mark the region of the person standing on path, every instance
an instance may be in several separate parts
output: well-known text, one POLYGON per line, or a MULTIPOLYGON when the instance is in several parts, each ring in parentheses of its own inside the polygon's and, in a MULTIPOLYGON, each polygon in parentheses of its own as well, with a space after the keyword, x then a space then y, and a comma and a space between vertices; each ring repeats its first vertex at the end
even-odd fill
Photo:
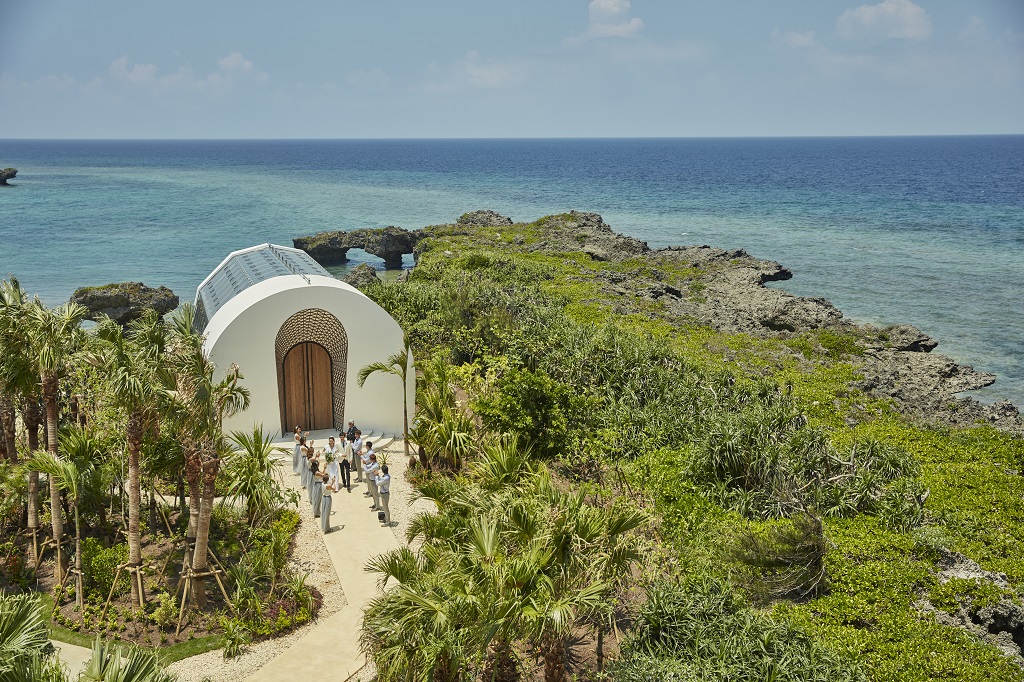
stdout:
MULTIPOLYGON (((324 474, 317 469, 313 469, 311 476, 311 482, 309 490, 309 500, 313 510, 314 519, 320 517, 322 500, 324 489, 324 474)), ((314 466, 318 465, 316 460, 313 461, 314 466)))
POLYGON ((357 472, 357 482, 362 482, 364 469, 365 465, 368 461, 368 457, 363 454, 363 443, 361 437, 361 432, 357 430, 355 433, 355 439, 353 442, 353 466, 357 472))
POLYGON ((353 454, 352 444, 346 437, 339 462, 339 470, 340 476, 339 480, 340 486, 344 486, 351 493, 351 474, 353 454))
POLYGON ((325 534, 330 532, 331 528, 330 519, 332 504, 332 493, 340 490, 338 477, 339 471, 339 465, 337 459, 332 455, 324 455, 327 462, 326 468, 324 476, 323 493, 320 510, 320 525, 322 530, 325 534))
POLYGON ((301 449, 304 444, 304 437, 302 433, 301 427, 297 425, 294 431, 294 439, 295 443, 293 457, 293 474, 298 474, 301 454, 301 449))
POLYGON ((390 482, 391 478, 389 474, 387 465, 383 465, 380 469, 380 473, 376 476, 375 481, 377 489, 379 493, 380 507, 384 514, 386 527, 390 527, 391 523, 390 518, 389 502, 390 494, 390 482))
POLYGON ((368 443, 368 447, 369 461, 365 469, 367 480, 368 493, 373 498, 373 503, 371 510, 379 510, 379 496, 376 481, 376 476, 380 466, 377 460, 376 454, 372 450, 372 443, 368 443))
POLYGON ((339 450, 336 443, 335 437, 331 436, 328 440, 328 444, 324 450, 324 455, 329 453, 331 456, 331 461, 336 460, 339 450))
POLYGON ((357 436, 358 430, 354 422, 350 420, 348 423, 348 428, 346 432, 346 440, 351 443, 355 441, 357 436))

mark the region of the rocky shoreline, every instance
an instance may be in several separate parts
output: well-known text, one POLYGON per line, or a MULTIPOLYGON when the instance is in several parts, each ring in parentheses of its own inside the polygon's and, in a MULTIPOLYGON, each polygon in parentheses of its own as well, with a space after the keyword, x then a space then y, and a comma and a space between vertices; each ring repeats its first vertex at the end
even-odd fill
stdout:
MULTIPOLYGON (((741 249, 726 250, 703 245, 651 249, 646 242, 614 232, 599 214, 573 211, 530 223, 540 236, 536 239, 515 238, 515 247, 525 252, 584 253, 595 261, 647 260, 638 277, 607 271, 593 273, 602 288, 617 300, 620 313, 638 312, 640 299, 659 301, 666 318, 677 323, 697 323, 721 331, 787 339, 808 331, 829 330, 855 337, 859 351, 847 357, 862 377, 853 386, 879 398, 891 399, 900 411, 932 424, 962 427, 984 422, 1006 431, 1024 435, 1024 423, 1017 408, 1006 400, 987 405, 961 393, 993 384, 995 376, 958 363, 934 350, 939 343, 911 325, 896 325, 884 328, 854 323, 825 298, 796 296, 764 285, 792 278, 793 273, 778 262, 756 258, 741 249), (671 282, 666 270, 683 266, 694 275, 682 286, 671 282)), ((513 226, 513 221, 490 210, 467 213, 454 223, 410 230, 394 227, 323 233, 294 239, 294 243, 324 265, 344 262, 349 248, 361 248, 385 259, 386 267, 395 267, 406 252, 418 256, 423 240, 435 235, 484 233, 475 228, 513 226)))

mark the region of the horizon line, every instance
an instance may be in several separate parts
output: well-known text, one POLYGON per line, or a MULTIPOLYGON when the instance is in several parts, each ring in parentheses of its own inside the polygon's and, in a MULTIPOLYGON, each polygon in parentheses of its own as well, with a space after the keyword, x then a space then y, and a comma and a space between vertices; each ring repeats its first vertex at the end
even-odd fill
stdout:
POLYGON ((164 138, 150 137, 24 137, 0 138, 0 142, 54 142, 61 141, 76 142, 80 141, 113 142, 200 142, 204 141, 219 142, 237 141, 242 142, 297 142, 301 141, 320 142, 343 141, 347 142, 430 141, 483 141, 594 140, 727 140, 772 139, 866 139, 913 138, 999 137, 1015 137, 1024 136, 1024 132, 1004 133, 870 134, 798 135, 716 135, 694 136, 561 136, 463 137, 429 136, 423 137, 168 137, 164 138))

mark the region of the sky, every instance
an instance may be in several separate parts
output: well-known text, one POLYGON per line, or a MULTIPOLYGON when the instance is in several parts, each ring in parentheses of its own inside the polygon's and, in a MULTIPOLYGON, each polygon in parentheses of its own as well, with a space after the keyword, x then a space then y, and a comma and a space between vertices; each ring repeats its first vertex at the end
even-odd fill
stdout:
POLYGON ((210 1, 149 2, 142 0, 0 0, 0 105, 2 138, 255 138, 664 137, 995 134, 1024 133, 1024 0, 784 0, 388 0, 210 1))

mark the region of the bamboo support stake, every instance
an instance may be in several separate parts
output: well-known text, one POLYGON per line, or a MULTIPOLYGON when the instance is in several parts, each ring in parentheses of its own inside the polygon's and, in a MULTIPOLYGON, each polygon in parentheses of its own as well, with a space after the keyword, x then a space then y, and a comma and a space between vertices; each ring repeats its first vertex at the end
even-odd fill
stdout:
POLYGON ((117 566, 111 588, 101 614, 100 621, 104 620, 116 586, 121 573, 126 568, 127 564, 122 564, 117 566))

